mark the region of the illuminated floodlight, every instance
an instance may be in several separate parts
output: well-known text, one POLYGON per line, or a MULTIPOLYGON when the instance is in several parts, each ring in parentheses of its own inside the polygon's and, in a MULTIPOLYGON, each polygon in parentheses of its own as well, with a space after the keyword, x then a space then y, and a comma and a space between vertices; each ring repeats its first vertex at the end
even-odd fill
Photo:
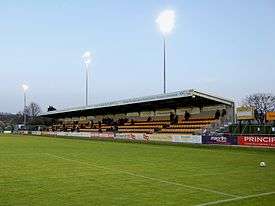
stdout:
POLYGON ((26 106, 27 108, 26 103, 27 99, 26 94, 26 92, 29 88, 29 86, 25 84, 22 84, 22 86, 24 97, 24 107, 23 111, 24 121, 23 119, 24 123, 24 129, 26 129, 26 106))
POLYGON ((84 93, 86 93, 85 97, 86 95, 85 105, 88 106, 88 89, 89 81, 88 83, 89 79, 89 73, 88 68, 89 70, 89 64, 91 63, 92 59, 92 55, 90 51, 86 51, 82 56, 82 59, 85 65, 86 73, 86 92, 84 93))
POLYGON ((25 93, 29 88, 29 86, 25 84, 22 84, 22 88, 25 93))
POLYGON ((156 22, 158 25, 160 30, 163 35, 167 35, 170 34, 175 26, 175 12, 172 10, 165 10, 161 12, 156 20, 156 22))
POLYGON ((92 59, 92 55, 90 51, 86 51, 82 56, 82 58, 86 66, 87 66, 91 63, 92 59))
POLYGON ((165 10, 161 12, 156 20, 156 22, 158 25, 159 29, 161 32, 163 36, 163 92, 165 95, 166 91, 166 39, 167 35, 171 33, 175 26, 175 12, 172 10, 165 10))

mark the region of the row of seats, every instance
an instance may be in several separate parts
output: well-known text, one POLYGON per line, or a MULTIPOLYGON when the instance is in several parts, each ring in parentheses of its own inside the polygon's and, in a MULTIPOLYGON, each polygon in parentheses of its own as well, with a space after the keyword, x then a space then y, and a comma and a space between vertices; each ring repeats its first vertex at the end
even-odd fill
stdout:
POLYGON ((189 121, 183 120, 185 121, 179 121, 178 124, 210 124, 214 122, 216 120, 187 120, 189 121))
POLYGON ((193 133, 199 130, 200 129, 185 129, 179 128, 181 129, 162 129, 161 132, 164 133, 193 133))
MULTIPOLYGON (((151 121, 149 122, 135 122, 134 125, 168 125, 171 123, 167 121, 154 122, 156 121, 151 121)), ((130 124, 132 123, 128 123, 126 124, 130 124)))
POLYGON ((180 124, 178 125, 170 125, 169 128, 197 128, 198 129, 207 127, 207 124, 192 124, 188 125, 180 124))
POLYGON ((79 129, 80 132, 99 132, 101 130, 102 132, 106 132, 107 130, 108 129, 79 129))
POLYGON ((146 128, 155 129, 159 129, 163 128, 163 125, 127 125, 129 126, 125 125, 127 126, 118 126, 119 130, 121 128, 122 129, 127 128, 131 129, 136 128, 146 128))
POLYGON ((153 117, 130 117, 129 118, 128 117, 129 121, 134 120, 136 122, 147 122, 148 120, 148 118, 149 118, 153 121, 170 121, 170 116, 157 116, 153 117))
POLYGON ((120 129, 119 127, 118 132, 127 133, 153 133, 156 131, 153 129, 139 128, 134 128, 120 129))
POLYGON ((209 126, 209 125, 215 121, 214 118, 210 117, 205 117, 201 118, 197 117, 195 118, 190 118, 190 120, 182 120, 175 124, 171 124, 170 121, 160 121, 150 120, 152 121, 128 122, 123 125, 125 126, 119 126, 119 128, 118 132, 147 132, 146 128, 147 130, 148 128, 148 133, 156 132, 161 133, 194 133, 209 126))
MULTIPOLYGON (((133 133, 137 132, 148 133, 152 133, 156 132, 161 133, 193 133, 197 131, 207 127, 216 120, 211 117, 207 117, 202 118, 198 117, 194 118, 190 118, 189 120, 179 120, 177 123, 171 124, 169 120, 170 117, 167 116, 155 118, 149 121, 145 118, 134 121, 130 120, 123 125, 118 127, 117 132, 129 132, 133 133)), ((77 125, 70 123, 65 125, 66 129, 69 131, 74 128, 78 127, 80 132, 97 132, 101 131, 103 132, 112 130, 112 126, 104 124, 102 124, 100 129, 98 123, 93 124, 93 128, 91 128, 91 122, 86 121, 82 121, 77 125), (82 124, 87 123, 89 124, 82 124)), ((63 131, 63 124, 57 124, 53 125, 54 131, 63 131)))
MULTIPOLYGON (((214 122, 216 120, 190 120, 188 121, 181 121, 177 123, 179 124, 210 124, 214 122)), ((147 122, 134 122, 134 125, 166 125, 170 124, 170 122, 166 121, 159 121, 161 122, 155 121, 151 121, 147 122)), ((111 126, 105 124, 101 124, 101 128, 111 128, 111 126)), ((69 127, 71 128, 75 125, 71 124, 66 124, 65 127, 69 128, 69 127)), ((61 128, 64 126, 61 124, 59 125, 54 125, 52 126, 61 128)), ((133 125, 131 122, 128 122, 124 124, 127 126, 133 125)), ((99 124, 94 124, 93 126, 97 128, 99 128, 99 124)), ((91 128, 91 126, 89 125, 82 125, 87 128, 91 128)), ((82 124, 77 124, 80 125, 82 124)))
MULTIPOLYGON (((83 125, 82 123, 82 127, 86 128, 84 129, 99 129, 99 125, 98 124, 94 124, 93 127, 93 128, 90 126, 92 125, 83 125)), ((80 129, 81 125, 81 124, 74 125, 72 124, 65 124, 65 128, 70 129, 74 128, 75 127, 79 127, 80 129)), ((110 129, 112 126, 102 124, 100 128, 103 129, 110 129)), ((54 125, 52 126, 58 129, 63 129, 63 125, 61 124, 59 125, 54 125)))

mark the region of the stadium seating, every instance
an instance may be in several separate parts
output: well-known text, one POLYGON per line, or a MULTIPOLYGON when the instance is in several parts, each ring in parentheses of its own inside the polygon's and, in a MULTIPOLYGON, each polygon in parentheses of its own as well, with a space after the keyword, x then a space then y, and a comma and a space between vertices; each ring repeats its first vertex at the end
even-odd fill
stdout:
POLYGON ((148 122, 136 122, 133 124, 138 125, 166 125, 164 124, 168 125, 171 123, 167 121, 150 121, 148 122))
POLYGON ((83 132, 101 132, 99 131, 104 132, 105 132, 108 130, 106 129, 81 129, 78 131, 83 132))
MULTIPOLYGON (((202 131, 203 129, 207 128, 216 121, 211 114, 211 116, 202 115, 204 116, 192 115, 189 120, 184 120, 183 116, 178 115, 178 121, 170 122, 170 116, 165 116, 149 117, 151 118, 145 117, 137 117, 129 119, 126 123, 117 126, 117 132, 126 133, 180 133, 189 134, 198 133, 202 131)), ((56 124, 49 128, 49 130, 62 131, 65 129, 67 131, 71 131, 75 129, 79 130, 81 132, 101 132, 112 131, 116 128, 110 125, 104 124, 95 123, 93 124, 89 121, 80 121, 78 122, 63 122, 66 124, 56 124)))
POLYGON ((130 128, 120 129, 119 127, 118 132, 129 133, 154 133, 155 130, 153 129, 139 128, 130 128))
POLYGON ((193 133, 198 130, 194 129, 186 129, 178 128, 180 129, 176 128, 178 129, 171 128, 167 128, 169 129, 162 129, 161 132, 164 133, 187 133, 185 134, 193 133))
POLYGON ((153 121, 170 121, 170 116, 157 116, 153 118, 153 121))
POLYGON ((207 126, 206 124, 186 124, 188 125, 183 124, 179 124, 177 125, 170 125, 169 128, 174 129, 180 128, 182 129, 186 129, 190 128, 199 129, 203 128, 207 126))
POLYGON ((123 125, 118 127, 118 132, 130 132, 132 133, 137 132, 152 133, 156 132, 161 133, 187 133, 185 134, 195 133, 200 131, 205 128, 206 128, 211 124, 216 121, 211 117, 201 117, 191 118, 187 121, 182 119, 177 122, 173 122, 173 125, 169 120, 170 117, 164 116, 165 117, 152 118, 152 120, 150 121, 140 121, 128 122, 123 125))
POLYGON ((160 129, 164 126, 162 125, 131 125, 127 126, 128 125, 124 126, 118 126, 119 129, 125 129, 126 128, 133 129, 138 128, 136 129, 143 128, 147 128, 156 129, 160 129))

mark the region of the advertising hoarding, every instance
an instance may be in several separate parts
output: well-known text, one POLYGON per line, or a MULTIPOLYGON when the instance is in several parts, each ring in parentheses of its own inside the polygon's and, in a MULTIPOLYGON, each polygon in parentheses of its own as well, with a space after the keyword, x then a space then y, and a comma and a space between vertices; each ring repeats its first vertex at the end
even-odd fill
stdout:
POLYGON ((42 135, 42 132, 40 131, 32 131, 31 134, 34 135, 42 135))
POLYGON ((275 112, 267 112, 266 115, 266 120, 269 121, 275 121, 275 112))
POLYGON ((202 143, 202 139, 201 135, 172 135, 172 142, 177 143, 193 143, 200 144, 202 143))
POLYGON ((236 145, 237 143, 237 138, 234 136, 233 136, 226 134, 219 134, 216 133, 212 134, 203 134, 202 137, 202 143, 205 144, 215 144, 232 145, 236 145))
POLYGON ((250 107, 242 106, 243 107, 238 107, 236 111, 237 119, 240 120, 253 120, 255 118, 254 115, 254 108, 250 107))
POLYGON ((114 133, 112 132, 105 132, 101 133, 97 132, 91 132, 90 134, 89 132, 89 137, 94 138, 108 138, 113 139, 114 137, 114 133))
POLYGON ((129 140, 135 140, 148 141, 149 139, 149 134, 132 133, 116 133, 115 137, 114 138, 114 139, 129 140))
POLYGON ((238 143, 239 145, 256 146, 260 146, 275 147, 275 137, 267 136, 238 136, 238 143))

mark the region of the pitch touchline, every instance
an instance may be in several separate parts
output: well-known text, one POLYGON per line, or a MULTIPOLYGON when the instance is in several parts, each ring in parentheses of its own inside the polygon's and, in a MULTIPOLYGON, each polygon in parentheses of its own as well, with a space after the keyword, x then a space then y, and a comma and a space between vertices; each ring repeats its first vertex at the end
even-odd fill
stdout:
POLYGON ((126 174, 133 176, 156 181, 168 184, 173 185, 179 186, 192 189, 200 190, 202 191, 214 193, 226 196, 235 197, 235 198, 238 197, 238 196, 214 190, 205 188, 197 187, 192 186, 174 182, 169 181, 147 176, 141 175, 126 171, 113 169, 104 166, 100 166, 93 163, 90 163, 77 160, 71 159, 64 157, 48 153, 42 153, 44 154, 61 159, 68 161, 75 162, 82 164, 83 164, 96 167, 102 169, 109 170, 114 172, 118 172, 126 174))
POLYGON ((201 204, 195 206, 203 206, 216 205, 222 203, 230 202, 240 200, 252 198, 257 197, 265 196, 273 194, 275 194, 275 192, 266 192, 268 193, 253 194, 255 195, 242 196, 229 199, 215 201, 201 204))
POLYGON ((42 153, 24 153, 26 154, 18 153, 0 153, 0 155, 15 155, 22 156, 35 155, 39 155, 42 153))

